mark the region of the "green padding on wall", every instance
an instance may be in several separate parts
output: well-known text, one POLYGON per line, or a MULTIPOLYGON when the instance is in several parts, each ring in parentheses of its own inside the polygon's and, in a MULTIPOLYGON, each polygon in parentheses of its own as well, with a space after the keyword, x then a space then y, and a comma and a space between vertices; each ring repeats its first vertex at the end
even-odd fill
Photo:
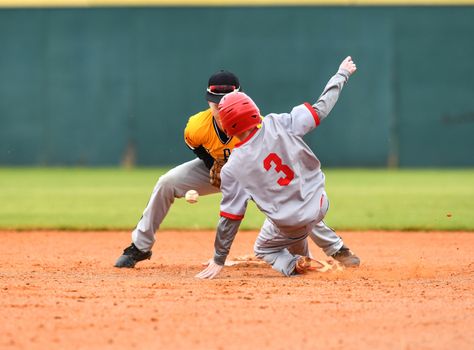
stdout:
POLYGON ((183 141, 183 129, 189 115, 206 108, 204 92, 209 75, 222 67, 239 74, 244 88, 259 104, 263 113, 288 111, 296 104, 315 101, 345 55, 352 54, 360 70, 351 80, 331 115, 317 130, 305 138, 326 166, 384 166, 388 164, 406 166, 474 166, 474 93, 472 68, 474 25, 474 7, 373 7, 171 8, 112 8, 0 10, 0 159, 0 165, 117 165, 123 162, 134 162, 139 165, 161 165, 176 164, 194 157, 183 141))

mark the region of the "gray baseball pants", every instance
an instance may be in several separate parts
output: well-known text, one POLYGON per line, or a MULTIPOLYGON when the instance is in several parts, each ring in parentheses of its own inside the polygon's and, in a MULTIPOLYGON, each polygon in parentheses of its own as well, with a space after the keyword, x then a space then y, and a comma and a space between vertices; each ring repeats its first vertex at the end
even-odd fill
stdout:
POLYGON ((329 208, 329 202, 325 194, 323 207, 320 209, 319 216, 316 220, 305 226, 283 231, 274 225, 270 220, 266 219, 256 240, 254 247, 255 255, 271 265, 274 269, 287 276, 294 274, 295 266, 297 261, 300 256, 311 256, 308 249, 307 238, 308 236, 329 256, 335 253, 342 247, 343 243, 342 239, 322 221, 329 208))

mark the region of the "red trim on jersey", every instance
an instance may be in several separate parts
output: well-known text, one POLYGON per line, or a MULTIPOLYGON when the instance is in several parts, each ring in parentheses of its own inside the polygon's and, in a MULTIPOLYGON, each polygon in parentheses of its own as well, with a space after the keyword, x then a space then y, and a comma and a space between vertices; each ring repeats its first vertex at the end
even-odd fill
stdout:
POLYGON ((252 131, 245 139, 240 142, 236 144, 235 144, 234 148, 240 147, 241 146, 245 143, 249 141, 259 129, 258 127, 255 127, 252 131))
POLYGON ((234 220, 242 220, 244 217, 244 215, 236 215, 221 211, 220 212, 220 216, 228 218, 234 220))
POLYGON ((320 119, 316 111, 313 107, 313 106, 306 102, 304 104, 308 109, 311 113, 315 121, 317 127, 320 123, 320 119))
POLYGON ((323 201, 324 197, 324 195, 322 195, 320 199, 320 208, 322 208, 323 201))

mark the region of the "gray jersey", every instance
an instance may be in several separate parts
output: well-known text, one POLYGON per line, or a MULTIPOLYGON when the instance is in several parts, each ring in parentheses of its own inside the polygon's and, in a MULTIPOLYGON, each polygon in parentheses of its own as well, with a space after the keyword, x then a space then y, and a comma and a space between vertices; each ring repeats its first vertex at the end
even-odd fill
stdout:
POLYGON ((315 128, 319 123, 319 117, 313 107, 309 103, 295 107, 290 113, 280 114, 270 114, 264 118, 261 128, 248 138, 234 148, 234 153, 221 171, 223 199, 221 205, 221 215, 228 218, 242 217, 245 211, 247 200, 252 199, 260 210, 278 227, 285 230, 304 226, 316 220, 319 213, 321 198, 324 188, 324 176, 320 168, 320 161, 302 139, 303 135, 315 128))

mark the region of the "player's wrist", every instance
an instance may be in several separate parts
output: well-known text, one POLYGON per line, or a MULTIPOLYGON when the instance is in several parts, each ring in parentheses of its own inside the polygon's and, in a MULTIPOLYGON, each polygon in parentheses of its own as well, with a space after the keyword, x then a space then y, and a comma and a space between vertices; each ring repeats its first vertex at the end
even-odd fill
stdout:
POLYGON ((351 74, 350 74, 349 70, 348 70, 344 68, 339 68, 339 71, 338 69, 337 74, 341 75, 347 80, 348 80, 351 74))
POLYGON ((222 256, 216 253, 214 256, 214 261, 217 265, 224 266, 225 264, 225 263, 227 256, 222 256))

